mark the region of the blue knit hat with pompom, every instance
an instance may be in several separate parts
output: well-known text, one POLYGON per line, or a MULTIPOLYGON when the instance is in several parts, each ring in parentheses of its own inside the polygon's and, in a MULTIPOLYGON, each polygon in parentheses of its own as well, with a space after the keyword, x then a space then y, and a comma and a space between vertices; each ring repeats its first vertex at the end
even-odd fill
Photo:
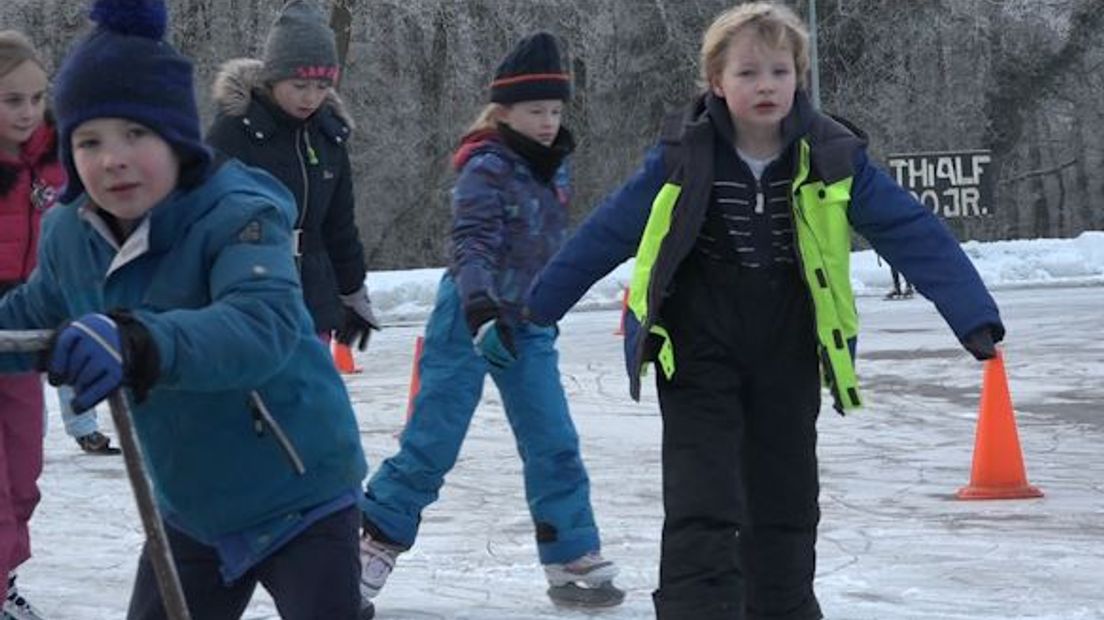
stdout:
POLYGON ((72 47, 55 77, 53 106, 59 133, 60 156, 69 179, 60 201, 68 203, 85 191, 74 165, 70 141, 72 132, 84 122, 98 118, 124 118, 149 127, 170 144, 181 160, 180 186, 186 188, 199 184, 206 177, 211 161, 211 152, 203 142, 193 85, 192 63, 163 40, 167 24, 167 10, 163 0, 94 0, 89 16, 97 27, 72 47))

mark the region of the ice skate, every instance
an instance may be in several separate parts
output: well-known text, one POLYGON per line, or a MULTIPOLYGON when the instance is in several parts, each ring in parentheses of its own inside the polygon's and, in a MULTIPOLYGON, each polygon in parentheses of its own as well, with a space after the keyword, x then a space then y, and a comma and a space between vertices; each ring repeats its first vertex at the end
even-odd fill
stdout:
POLYGON ((569 607, 609 607, 619 605, 624 599, 625 593, 611 582, 618 573, 615 563, 604 559, 599 553, 592 552, 566 564, 546 564, 544 568, 549 584, 548 594, 554 604, 569 607))
POLYGON ((3 605, 3 620, 43 620, 43 618, 19 592, 16 583, 16 574, 13 572, 9 574, 7 595, 3 605))
POLYGON ((403 551, 399 547, 376 540, 366 533, 362 536, 360 544, 360 554, 362 569, 360 587, 362 599, 366 605, 371 605, 370 600, 379 594, 393 569, 398 556, 403 551))
POLYGON ((118 454, 122 451, 118 447, 111 446, 109 438, 98 431, 94 431, 90 433, 76 438, 76 442, 83 451, 90 454, 103 455, 111 455, 118 454))

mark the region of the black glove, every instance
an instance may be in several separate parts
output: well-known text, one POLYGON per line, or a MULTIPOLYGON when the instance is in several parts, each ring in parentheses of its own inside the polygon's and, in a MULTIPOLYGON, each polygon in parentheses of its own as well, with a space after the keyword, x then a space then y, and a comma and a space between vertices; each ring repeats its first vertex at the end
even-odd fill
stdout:
POLYGON ((71 385, 76 393, 71 405, 74 413, 80 413, 93 407, 123 385, 130 386, 136 402, 142 403, 159 377, 160 357, 147 328, 126 311, 113 311, 107 314, 90 313, 63 325, 56 331, 48 348, 49 356, 45 365, 50 383, 55 386, 63 384, 71 385))
POLYGON ((497 320, 500 316, 500 309, 498 303, 485 293, 477 293, 470 298, 464 305, 464 313, 467 326, 472 337, 474 338, 482 326, 487 322, 497 320))
POLYGON ((972 331, 963 338, 962 343, 965 349, 974 356, 977 361, 984 361, 996 357, 997 353, 995 345, 1003 337, 1003 333, 995 334, 994 328, 988 324, 972 331))
POLYGON ((356 292, 348 295, 340 295, 340 299, 345 306, 345 311, 342 325, 336 332, 336 340, 343 345, 350 346, 356 341, 358 350, 363 351, 367 348, 371 336, 371 332, 380 330, 380 325, 374 314, 366 286, 356 292))
POLYGON ((500 320, 501 312, 497 302, 485 294, 476 294, 465 305, 465 318, 478 353, 492 365, 501 368, 509 367, 518 358, 511 328, 504 322, 500 320))

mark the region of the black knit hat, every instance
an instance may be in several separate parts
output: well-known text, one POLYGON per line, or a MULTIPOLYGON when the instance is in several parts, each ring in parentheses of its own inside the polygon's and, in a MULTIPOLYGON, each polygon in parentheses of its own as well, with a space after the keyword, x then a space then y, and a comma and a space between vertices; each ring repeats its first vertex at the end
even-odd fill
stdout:
POLYGON ((123 118, 147 126, 172 146, 182 162, 179 184, 183 187, 194 186, 205 178, 211 159, 211 152, 203 142, 193 87, 192 63, 162 39, 167 26, 167 10, 163 0, 95 0, 89 16, 98 26, 71 48, 55 79, 54 108, 59 134, 60 155, 68 177, 60 202, 70 202, 83 193, 84 187, 74 165, 70 141, 72 132, 84 122, 98 118, 123 118))
POLYGON ((563 68, 560 51, 554 36, 546 32, 538 32, 520 40, 499 66, 490 88, 490 98, 493 103, 511 104, 523 101, 554 99, 568 100, 571 94, 570 77, 563 68))

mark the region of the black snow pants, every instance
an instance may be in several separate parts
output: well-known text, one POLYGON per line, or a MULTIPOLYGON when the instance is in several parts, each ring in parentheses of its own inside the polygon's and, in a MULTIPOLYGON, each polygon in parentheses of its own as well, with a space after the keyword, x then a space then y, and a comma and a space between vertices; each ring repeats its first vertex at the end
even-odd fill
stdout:
POLYGON ((822 617, 813 588, 819 486, 816 453, 816 425, 820 404, 820 379, 815 340, 815 322, 808 294, 795 265, 755 269, 713 261, 694 252, 679 268, 672 292, 661 308, 661 318, 673 341, 677 371, 670 381, 656 370, 663 425, 663 486, 665 517, 662 540, 660 586, 653 596, 658 620, 816 620, 822 617))
MULTIPOLYGON (((196 620, 235 620, 241 617, 249 603, 258 582, 268 590, 275 602, 281 618, 288 620, 356 620, 360 609, 359 579, 360 575, 359 544, 360 510, 354 506, 320 519, 232 584, 223 584, 219 559, 214 549, 199 542, 166 524, 167 534, 191 616, 196 620)), ((127 620, 164 620, 166 616, 147 545, 143 548, 128 613, 127 620)))

